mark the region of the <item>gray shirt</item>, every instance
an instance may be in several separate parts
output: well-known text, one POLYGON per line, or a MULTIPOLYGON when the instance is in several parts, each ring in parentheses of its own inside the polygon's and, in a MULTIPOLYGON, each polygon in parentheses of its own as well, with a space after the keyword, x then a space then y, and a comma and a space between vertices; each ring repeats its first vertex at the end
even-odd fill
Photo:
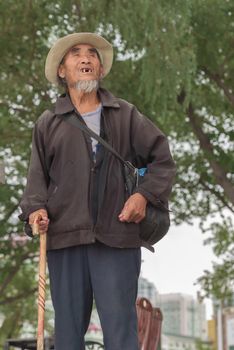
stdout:
MULTIPOLYGON (((81 115, 85 122, 88 127, 97 134, 100 135, 100 127, 101 113, 102 105, 100 104, 96 110, 83 114, 81 114, 81 115)), ((91 137, 92 142, 92 146, 94 158, 96 153, 98 141, 96 139, 92 138, 91 137)))

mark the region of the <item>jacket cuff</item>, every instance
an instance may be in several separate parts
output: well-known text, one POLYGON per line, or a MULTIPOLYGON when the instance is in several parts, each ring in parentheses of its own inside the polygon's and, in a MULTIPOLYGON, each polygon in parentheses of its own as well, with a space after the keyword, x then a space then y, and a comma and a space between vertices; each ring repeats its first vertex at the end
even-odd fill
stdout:
POLYGON ((147 201, 152 203, 152 204, 156 206, 158 204, 159 200, 160 199, 158 199, 154 196, 148 192, 143 189, 144 188, 138 187, 134 190, 134 193, 139 193, 143 195, 147 200, 147 201))
POLYGON ((161 200, 150 193, 146 191, 142 188, 141 187, 137 187, 134 192, 135 193, 139 193, 143 195, 146 199, 149 202, 156 207, 157 207, 165 211, 169 211, 168 208, 167 204, 162 201, 161 200))
POLYGON ((25 222, 28 221, 29 215, 35 211, 41 209, 43 209, 47 211, 47 208, 43 205, 34 205, 36 206, 31 206, 30 209, 29 209, 22 211, 22 212, 18 217, 20 220, 21 221, 25 222))
POLYGON ((32 231, 31 224, 30 226, 28 222, 25 222, 24 229, 25 234, 28 236, 32 238, 34 237, 32 231))

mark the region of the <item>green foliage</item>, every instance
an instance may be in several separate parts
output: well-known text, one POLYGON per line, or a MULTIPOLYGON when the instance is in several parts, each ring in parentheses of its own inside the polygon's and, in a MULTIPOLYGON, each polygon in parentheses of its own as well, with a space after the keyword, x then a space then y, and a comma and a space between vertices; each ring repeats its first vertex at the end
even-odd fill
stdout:
POLYGON ((234 3, 228 0, 141 0, 137 1, 115 0, 59 0, 55 1, 35 0, 10 0, 0 2, 1 20, 1 31, 0 42, 2 50, 0 65, 0 131, 0 157, 5 159, 7 184, 0 187, 0 249, 0 313, 7 315, 1 331, 0 344, 7 336, 17 336, 24 329, 26 321, 35 327, 35 291, 37 268, 36 258, 38 245, 30 241, 24 245, 12 245, 15 233, 23 232, 17 217, 19 213, 18 205, 25 183, 30 150, 32 128, 36 119, 50 104, 57 92, 44 78, 44 63, 48 50, 56 38, 77 31, 95 31, 103 35, 113 43, 115 50, 115 58, 112 71, 103 84, 117 95, 137 105, 140 110, 154 121, 169 137, 172 152, 177 164, 177 178, 172 197, 173 220, 177 224, 198 217, 203 224, 210 215, 224 214, 223 222, 211 227, 211 241, 221 263, 214 266, 214 272, 207 272, 202 282, 207 293, 219 295, 220 283, 216 282, 220 276, 233 277, 233 235, 231 219, 224 219, 234 211, 233 179, 234 167, 233 148, 234 64, 233 46, 234 38, 234 3))
POLYGON ((206 244, 212 244, 214 252, 219 259, 214 265, 214 272, 205 271, 204 275, 199 280, 205 292, 204 295, 212 295, 218 300, 227 300, 233 296, 234 284, 234 230, 232 220, 228 217, 223 220, 222 224, 218 223, 213 223, 207 231, 211 231, 212 236, 206 240, 206 244))

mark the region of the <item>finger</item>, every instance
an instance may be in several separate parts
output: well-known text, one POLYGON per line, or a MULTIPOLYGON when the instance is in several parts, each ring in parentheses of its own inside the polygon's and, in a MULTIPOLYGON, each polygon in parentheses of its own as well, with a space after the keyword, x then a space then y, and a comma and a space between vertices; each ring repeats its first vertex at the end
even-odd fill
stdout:
POLYGON ((144 218, 144 216, 141 216, 137 218, 137 220, 136 218, 134 222, 137 224, 139 224, 144 218))
POLYGON ((139 214, 134 213, 129 217, 128 222, 132 222, 136 223, 136 221, 140 219, 140 218, 139 214))
POLYGON ((122 222, 129 222, 129 220, 130 220, 128 215, 122 214, 124 215, 119 216, 119 220, 122 222))
POLYGON ((29 218, 29 223, 30 225, 34 224, 36 219, 37 219, 38 215, 30 215, 29 218))
POLYGON ((49 229, 44 228, 46 229, 39 229, 39 234, 46 234, 48 230, 49 229))
POLYGON ((45 219, 41 219, 39 222, 39 224, 48 224, 49 223, 49 219, 47 218, 43 218, 45 219))
POLYGON ((121 222, 125 222, 126 221, 125 216, 124 214, 121 214, 119 215, 119 219, 121 222))
POLYGON ((40 214, 36 214, 33 218, 31 226, 32 226, 32 231, 33 235, 35 235, 39 234, 39 224, 41 217, 41 215, 40 214))
POLYGON ((128 222, 132 222, 137 223, 141 222, 145 216, 145 214, 141 212, 131 211, 133 212, 129 215, 128 222))
POLYGON ((43 228, 48 227, 49 222, 48 218, 47 220, 41 220, 39 223, 39 228, 43 228))
POLYGON ((131 222, 133 221, 135 217, 135 213, 136 212, 132 211, 127 210, 129 211, 124 211, 122 216, 121 217, 122 221, 131 222))
POLYGON ((39 223, 42 219, 42 218, 41 214, 36 214, 33 220, 33 224, 34 223, 40 224, 39 223))
POLYGON ((128 207, 127 202, 126 202, 121 212, 118 217, 119 217, 119 220, 122 221, 126 221, 126 218, 128 218, 128 207))
POLYGON ((128 211, 128 205, 126 201, 120 214, 120 215, 123 214, 128 211))
POLYGON ((48 228, 48 223, 40 223, 39 226, 40 231, 41 229, 45 230, 44 229, 48 228))
POLYGON ((145 211, 143 212, 138 213, 138 214, 135 219, 135 223, 138 223, 142 221, 145 217, 145 211))

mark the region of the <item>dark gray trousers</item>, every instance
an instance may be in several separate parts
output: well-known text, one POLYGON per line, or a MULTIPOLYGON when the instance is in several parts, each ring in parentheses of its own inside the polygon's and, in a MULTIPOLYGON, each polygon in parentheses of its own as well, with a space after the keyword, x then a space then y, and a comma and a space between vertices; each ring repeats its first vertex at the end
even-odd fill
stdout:
POLYGON ((85 350, 84 337, 89 324, 92 309, 93 297, 94 297, 104 336, 104 342, 105 350, 138 350, 137 323, 136 309, 135 305, 137 294, 137 286, 141 263, 141 253, 140 248, 128 248, 124 249, 108 247, 101 243, 97 242, 93 244, 77 246, 63 249, 48 251, 48 262, 52 300, 55 312, 55 350, 85 350))

